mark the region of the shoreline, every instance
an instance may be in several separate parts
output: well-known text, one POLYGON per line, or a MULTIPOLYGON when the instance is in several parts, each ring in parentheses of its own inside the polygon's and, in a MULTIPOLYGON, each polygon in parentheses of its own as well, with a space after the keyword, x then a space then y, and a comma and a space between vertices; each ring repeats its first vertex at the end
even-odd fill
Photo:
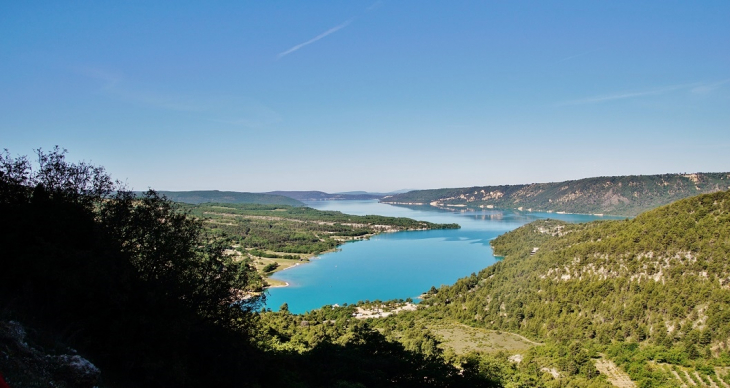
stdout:
MULTIPOLYGON (((406 231, 410 230, 383 230, 376 233, 347 239, 339 240, 342 243, 333 248, 309 257, 305 262, 298 262, 292 265, 271 272, 270 275, 303 265, 309 263, 313 260, 319 259, 323 255, 336 252, 341 250, 340 246, 350 242, 367 241, 372 237, 384 233, 392 233, 406 231)), ((265 288, 281 288, 290 286, 290 283, 284 280, 272 279, 268 276, 264 275, 264 281, 268 282, 270 279, 282 283, 276 284, 270 284, 265 288)))
POLYGON ((280 269, 282 270, 272 272, 272 274, 277 272, 281 272, 298 266, 304 263, 300 262, 298 262, 293 265, 289 266, 285 268, 280 269))
MULTIPOLYGON (((617 217, 622 218, 626 217, 633 218, 637 216, 622 215, 605 213, 576 213, 563 211, 547 210, 540 210, 513 208, 491 207, 481 207, 485 205, 481 205, 478 207, 474 207, 464 204, 435 204, 436 201, 427 204, 423 203, 388 202, 378 201, 381 203, 391 205, 431 206, 441 210, 457 211, 459 209, 471 211, 492 210, 510 211, 532 213, 551 213, 561 215, 583 215, 601 217, 617 217)), ((492 205, 486 205, 487 206, 494 206, 492 205)))

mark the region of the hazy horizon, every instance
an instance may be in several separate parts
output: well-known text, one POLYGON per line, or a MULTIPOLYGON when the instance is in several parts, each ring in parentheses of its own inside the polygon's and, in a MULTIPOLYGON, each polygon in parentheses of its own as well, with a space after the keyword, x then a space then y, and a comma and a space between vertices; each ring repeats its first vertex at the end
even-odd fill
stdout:
POLYGON ((0 86, 0 146, 14 155, 31 155, 36 147, 50 150, 55 144, 67 149, 69 161, 86 161, 100 166, 135 190, 154 189, 168 191, 211 190, 253 192, 317 190, 332 193, 354 191, 389 192, 405 188, 424 189, 555 182, 603 176, 730 171, 730 15, 729 1, 684 2, 647 1, 585 2, 370 2, 184 3, 10 2, 0 11, 0 86))
MULTIPOLYGON (((631 174, 612 176, 605 175, 585 177, 574 179, 569 179, 562 181, 541 181, 503 184, 499 183, 485 184, 472 184, 460 186, 429 187, 406 189, 401 189, 380 191, 363 189, 364 190, 332 191, 321 190, 316 188, 308 189, 280 189, 264 191, 256 191, 250 193, 263 193, 261 194, 280 192, 324 192, 328 194, 384 194, 405 193, 411 191, 473 187, 496 186, 519 185, 544 184, 573 181, 593 178, 627 176, 647 176, 656 175, 677 174, 681 175, 700 174, 730 173, 730 171, 684 171, 680 172, 669 172, 654 174, 631 174)), ((178 192, 197 191, 246 192, 239 190, 223 190, 215 188, 197 188, 186 190, 169 190, 162 188, 149 187, 157 191, 174 191, 178 192)), ((146 191, 136 189, 136 191, 146 191)))

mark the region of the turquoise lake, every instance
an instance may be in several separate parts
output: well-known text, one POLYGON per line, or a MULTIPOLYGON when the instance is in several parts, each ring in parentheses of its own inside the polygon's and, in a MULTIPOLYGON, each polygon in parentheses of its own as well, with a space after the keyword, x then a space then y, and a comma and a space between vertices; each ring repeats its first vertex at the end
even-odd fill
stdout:
POLYGON ((506 232, 537 219, 544 218, 560 219, 571 222, 587 222, 599 219, 615 219, 620 217, 603 217, 586 215, 524 212, 486 209, 478 211, 446 211, 427 206, 408 207, 383 204, 373 201, 329 201, 307 202, 308 206, 322 210, 336 210, 347 214, 360 215, 374 214, 388 216, 405 217, 437 223, 458 223, 462 229, 399 232, 381 234, 364 241, 349 242, 339 247, 338 251, 321 255, 307 263, 276 273, 272 277, 289 283, 289 287, 273 288, 268 291, 266 307, 276 311, 285 301, 292 313, 301 313, 327 305, 349 303, 368 300, 415 299, 433 286, 453 284, 457 279, 467 276, 493 264, 497 261, 488 242, 506 232))

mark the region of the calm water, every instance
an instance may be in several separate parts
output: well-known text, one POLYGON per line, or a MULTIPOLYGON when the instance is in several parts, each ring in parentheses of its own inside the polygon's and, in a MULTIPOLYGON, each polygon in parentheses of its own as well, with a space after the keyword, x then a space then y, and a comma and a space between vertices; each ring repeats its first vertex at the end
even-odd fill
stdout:
POLYGON ((337 210, 347 214, 360 215, 374 214, 389 216, 406 217, 438 223, 458 223, 463 228, 456 230, 439 230, 404 232, 382 234, 365 241, 352 242, 342 245, 339 251, 322 255, 308 263, 276 273, 273 277, 290 283, 288 287, 270 289, 266 306, 276 311, 285 301, 293 313, 301 313, 330 304, 354 303, 360 300, 382 300, 415 298, 433 286, 453 283, 496 262, 489 241, 499 235, 539 218, 551 218, 574 222, 585 222, 609 217, 547 213, 533 213, 496 210, 486 210, 474 212, 451 212, 428 207, 410 207, 386 205, 374 201, 323 201, 306 203, 310 207, 323 210, 337 210))

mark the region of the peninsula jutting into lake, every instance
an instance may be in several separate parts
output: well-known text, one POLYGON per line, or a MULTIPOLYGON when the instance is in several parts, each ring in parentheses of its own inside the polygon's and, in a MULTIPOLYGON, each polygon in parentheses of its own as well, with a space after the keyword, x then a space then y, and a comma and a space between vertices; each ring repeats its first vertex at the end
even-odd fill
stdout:
POLYGON ((301 313, 327 305, 379 300, 404 299, 410 298, 418 301, 420 295, 433 286, 448 285, 463 277, 481 270, 497 261, 493 255, 489 242, 501 234, 537 219, 551 217, 573 222, 586 222, 594 220, 612 218, 577 215, 560 215, 545 213, 527 213, 508 210, 483 210, 476 212, 450 212, 437 209, 397 207, 371 201, 346 201, 312 202, 306 204, 320 209, 337 210, 351 214, 379 214, 425 220, 438 224, 453 223, 460 225, 460 229, 439 229, 423 231, 392 233, 374 236, 366 242, 343 245, 337 252, 323 254, 306 266, 275 274, 271 278, 290 284, 286 289, 270 289, 266 305, 273 310, 286 303, 290 312, 301 313))

